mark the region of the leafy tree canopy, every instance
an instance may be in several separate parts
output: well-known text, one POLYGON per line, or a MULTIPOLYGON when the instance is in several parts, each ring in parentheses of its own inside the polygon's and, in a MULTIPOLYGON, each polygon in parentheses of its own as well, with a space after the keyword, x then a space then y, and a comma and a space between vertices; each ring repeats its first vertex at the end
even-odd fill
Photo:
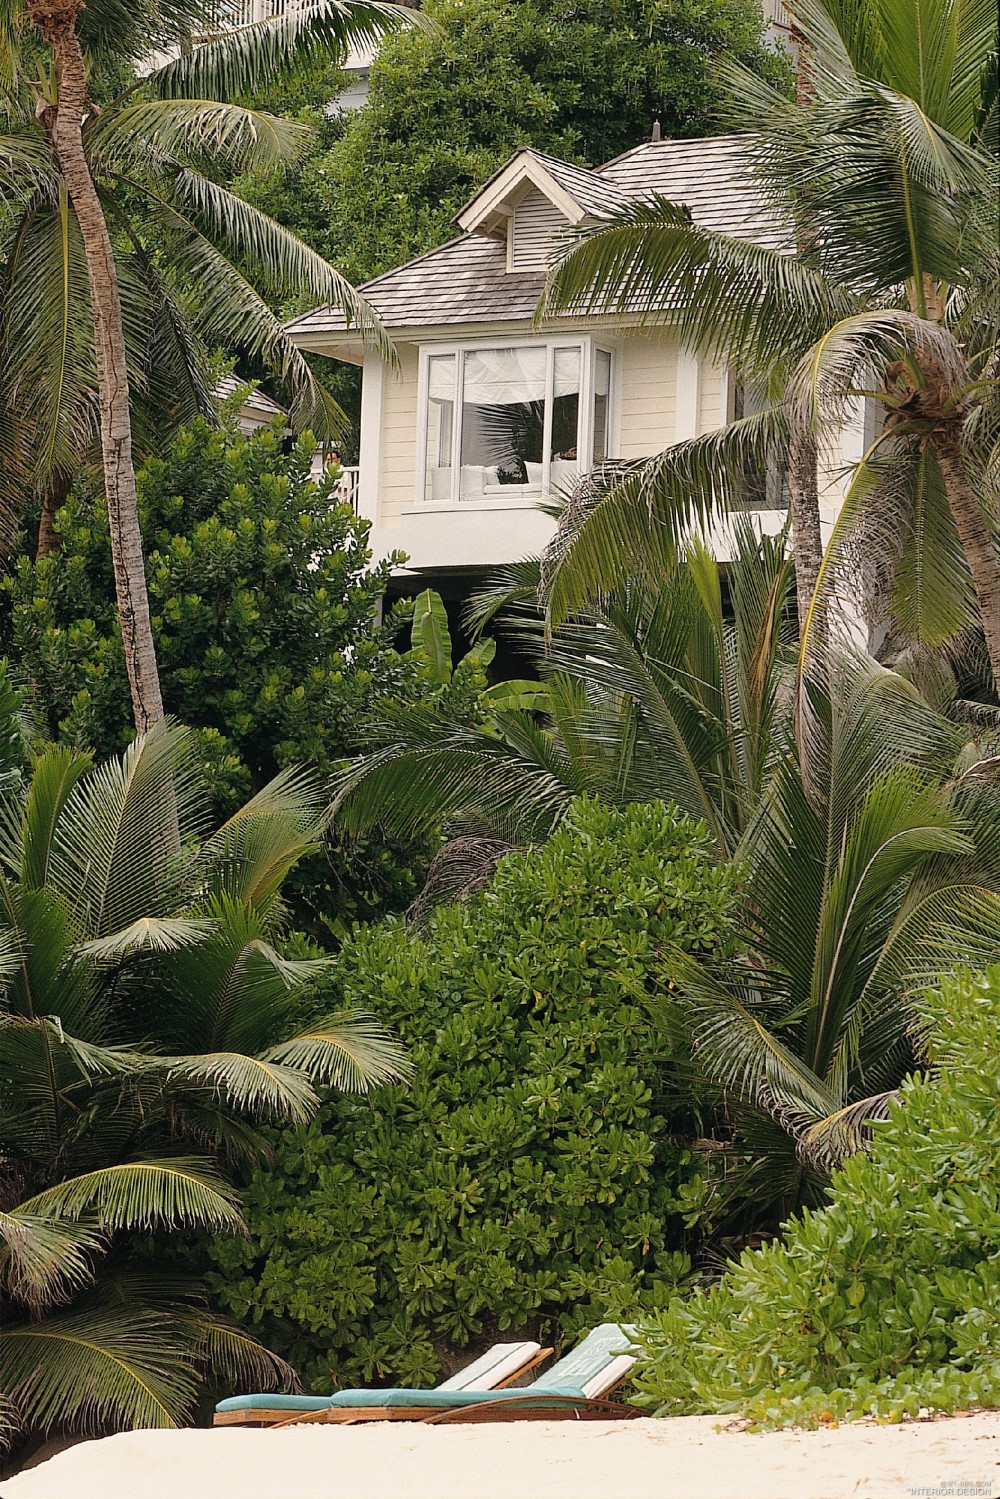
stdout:
MULTIPOLYGON (((464 201, 514 149, 523 144, 596 165, 647 139, 657 117, 666 135, 689 136, 713 132, 721 95, 714 64, 729 56, 780 86, 788 77, 787 63, 763 46, 761 10, 755 0, 431 0, 423 7, 435 29, 402 33, 387 40, 372 69, 369 105, 351 116, 327 118, 304 105, 302 89, 268 98, 269 107, 280 113, 302 112, 320 125, 313 150, 284 179, 241 183, 241 190, 304 236, 356 284, 451 237, 451 218, 464 201)), ((335 91, 344 76, 333 70, 315 76, 314 102, 335 91)))
MULTIPOLYGON (((249 437, 200 419, 176 437, 166 457, 148 461, 137 477, 157 649, 162 663, 168 712, 196 728, 219 809, 230 810, 283 767, 308 760, 325 767, 341 757, 372 694, 399 686, 407 672, 375 620, 390 565, 368 569, 367 526, 335 499, 335 479, 311 477, 312 440, 302 439, 285 455, 281 433, 268 427, 249 437)), ((45 735, 86 747, 101 756, 123 749, 132 734, 114 605, 104 501, 83 488, 72 495, 58 515, 59 552, 39 561, 23 555, 5 586, 11 599, 14 653, 33 685, 31 704, 45 735)))

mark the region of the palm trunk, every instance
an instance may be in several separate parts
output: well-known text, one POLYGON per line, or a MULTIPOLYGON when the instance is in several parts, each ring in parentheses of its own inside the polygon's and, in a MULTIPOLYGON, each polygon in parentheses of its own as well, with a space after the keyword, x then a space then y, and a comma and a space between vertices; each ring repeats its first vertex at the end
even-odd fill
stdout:
POLYGON ((995 539, 968 477, 963 456, 961 434, 956 424, 936 429, 933 440, 949 505, 970 571, 977 598, 995 684, 1000 690, 1000 566, 995 539))
POLYGON ((113 251, 105 217, 83 149, 82 126, 87 106, 87 70, 75 27, 82 0, 29 0, 26 12, 50 46, 58 77, 58 105, 43 112, 79 226, 86 258, 94 324, 103 464, 118 609, 136 730, 144 733, 164 716, 150 617, 132 459, 130 409, 121 303, 113 251))
POLYGON ((60 548, 60 538, 55 526, 55 516, 66 500, 71 486, 70 476, 59 471, 51 475, 43 490, 36 553, 36 562, 55 553, 60 548))
MULTIPOLYGON (((817 468, 818 456, 816 439, 810 434, 793 428, 789 445, 789 508, 791 524, 799 626, 802 630, 816 588, 823 556, 823 547, 819 506, 817 468)), ((814 638, 813 653, 822 653, 825 635, 825 611, 819 609, 813 622, 814 638)))
MULTIPOLYGON (((818 450, 815 438, 807 432, 792 430, 789 449, 789 509, 791 525, 798 619, 801 633, 817 585, 823 552, 818 490, 818 450)), ((807 41, 792 19, 791 39, 797 48, 796 87, 796 102, 799 108, 807 109, 815 101, 815 88, 811 73, 811 61, 807 41)), ((825 658, 827 641, 826 616, 825 609, 819 608, 813 624, 814 635, 811 655, 825 658)), ((800 242, 796 248, 801 254, 808 246, 800 242)))

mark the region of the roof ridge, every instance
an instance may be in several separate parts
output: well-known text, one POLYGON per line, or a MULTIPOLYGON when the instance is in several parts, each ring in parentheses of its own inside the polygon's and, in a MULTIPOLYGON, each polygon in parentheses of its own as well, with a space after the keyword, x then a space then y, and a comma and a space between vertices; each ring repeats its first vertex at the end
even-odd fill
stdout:
POLYGON ((681 137, 665 137, 658 141, 648 140, 643 141, 603 163, 592 171, 597 175, 603 174, 607 169, 632 156, 653 147, 694 145, 726 141, 727 142, 748 139, 753 132, 728 132, 705 136, 681 137))

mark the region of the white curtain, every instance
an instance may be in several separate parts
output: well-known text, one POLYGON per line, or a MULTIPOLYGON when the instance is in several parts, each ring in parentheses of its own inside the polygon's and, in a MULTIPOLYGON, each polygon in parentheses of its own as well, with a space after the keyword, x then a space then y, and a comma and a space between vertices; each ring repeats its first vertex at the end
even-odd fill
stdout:
POLYGON ((466 404, 481 406, 501 406, 545 400, 546 357, 544 348, 498 348, 500 349, 470 351, 464 357, 464 400, 466 404))
POLYGON ((580 351, 578 347, 571 348, 557 348, 554 353, 553 386, 554 398, 580 393, 580 351))
POLYGON ((428 394, 431 401, 450 401, 454 399, 455 355, 435 355, 428 360, 428 394))

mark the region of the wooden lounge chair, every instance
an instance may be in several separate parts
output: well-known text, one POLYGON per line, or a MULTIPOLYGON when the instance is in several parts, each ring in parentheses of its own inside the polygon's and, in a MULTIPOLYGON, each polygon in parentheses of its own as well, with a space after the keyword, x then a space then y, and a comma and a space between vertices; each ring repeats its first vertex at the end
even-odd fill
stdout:
MULTIPOLYGON (((426 1394, 438 1394, 444 1392, 491 1392, 501 1388, 535 1368, 551 1355, 552 1349, 531 1341, 496 1344, 471 1364, 426 1394)), ((314 1419, 328 1408, 331 1402, 346 1396, 368 1396, 372 1391, 341 1391, 335 1396, 256 1394, 222 1400, 216 1408, 213 1424, 217 1426, 232 1425, 268 1425, 285 1424, 306 1417, 314 1419)))
POLYGON ((646 1414, 635 1407, 606 1399, 622 1383, 636 1359, 630 1350, 630 1329, 614 1324, 604 1324, 592 1331, 580 1344, 527 1387, 486 1390, 414 1390, 392 1389, 341 1392, 327 1399, 324 1408, 293 1413, 277 1424, 282 1426, 306 1422, 322 1424, 352 1424, 364 1421, 417 1420, 425 1422, 578 1419, 629 1419, 646 1414))

